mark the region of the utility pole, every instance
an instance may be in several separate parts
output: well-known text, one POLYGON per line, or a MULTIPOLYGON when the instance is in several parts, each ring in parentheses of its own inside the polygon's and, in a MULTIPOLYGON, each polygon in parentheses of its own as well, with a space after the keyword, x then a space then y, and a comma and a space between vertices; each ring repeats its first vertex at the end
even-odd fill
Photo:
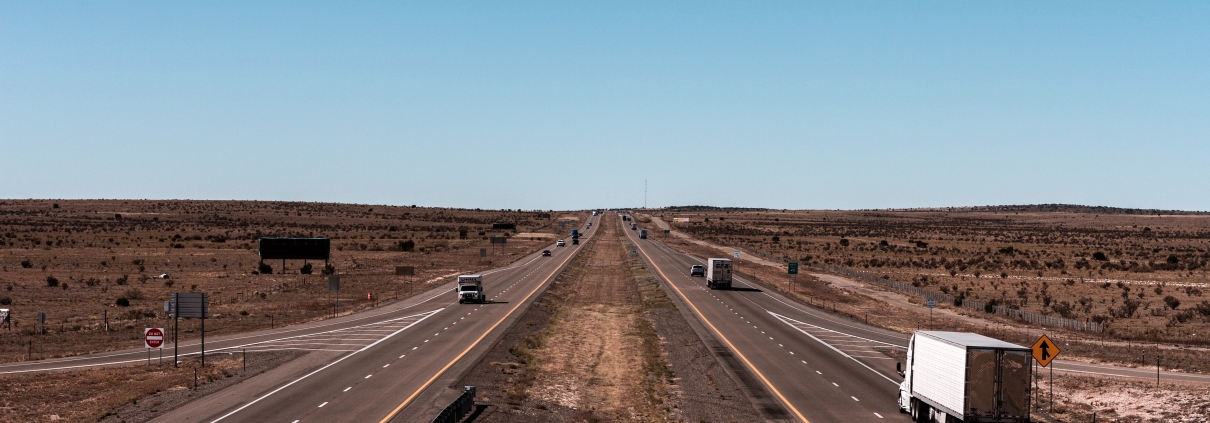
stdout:
POLYGON ((647 181, 645 178, 644 183, 644 209, 648 208, 647 207, 647 181))

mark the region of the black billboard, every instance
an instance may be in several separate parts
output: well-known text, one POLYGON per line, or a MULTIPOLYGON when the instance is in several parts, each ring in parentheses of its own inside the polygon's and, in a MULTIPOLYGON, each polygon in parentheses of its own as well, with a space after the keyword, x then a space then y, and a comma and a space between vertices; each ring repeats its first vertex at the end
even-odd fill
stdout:
POLYGON ((330 240, 326 238, 259 238, 259 252, 261 259, 322 260, 328 260, 330 255, 330 240))
POLYGON ((514 223, 492 223, 492 230, 516 230, 516 224, 514 223))

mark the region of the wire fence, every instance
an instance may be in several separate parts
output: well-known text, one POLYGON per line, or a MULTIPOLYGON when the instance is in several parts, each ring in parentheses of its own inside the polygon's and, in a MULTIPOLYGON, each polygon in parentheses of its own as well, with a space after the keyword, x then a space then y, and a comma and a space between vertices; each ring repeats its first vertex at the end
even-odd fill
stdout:
MULTIPOLYGON (((847 268, 816 263, 810 263, 806 266, 819 270, 841 274, 865 281, 876 283, 895 289, 956 306, 1004 316, 1047 327, 1052 327, 1099 333, 1105 329, 1101 323, 1086 320, 1082 320, 1046 315, 1015 309, 1000 305, 990 305, 985 302, 958 297, 925 289, 884 277, 879 277, 860 271, 847 268)), ((747 253, 775 261, 790 262, 790 258, 745 249, 747 253)))

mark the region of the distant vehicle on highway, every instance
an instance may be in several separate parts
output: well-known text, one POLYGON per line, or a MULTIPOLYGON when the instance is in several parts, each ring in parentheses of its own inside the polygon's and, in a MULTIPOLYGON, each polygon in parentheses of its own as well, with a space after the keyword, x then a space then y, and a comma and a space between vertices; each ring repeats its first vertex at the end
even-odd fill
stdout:
POLYGON ((917 331, 910 340, 906 354, 906 368, 897 362, 897 369, 905 379, 900 385, 898 404, 901 411, 909 413, 916 422, 992 422, 1021 423, 1030 422, 1031 368, 1031 349, 974 333, 961 332, 917 331))
POLYGON ((556 246, 559 247, 565 247, 565 241, 561 239, 557 241, 556 246))
POLYGON ((732 263, 730 259, 720 258, 710 258, 707 260, 706 273, 706 280, 708 288, 713 289, 729 289, 732 284, 732 263))
POLYGON ((544 250, 542 254, 542 256, 546 256, 548 257, 552 255, 551 251, 549 250, 544 250))
POLYGON ((631 229, 633 230, 637 230, 637 224, 635 222, 631 222, 631 229))
POLYGON ((690 271, 690 276, 695 277, 699 276, 704 277, 705 275, 705 267, 701 265, 692 265, 690 271))
POLYGON ((461 275, 457 277, 458 285, 456 292, 458 295, 458 300, 460 304, 468 302, 486 303, 486 297, 483 291, 482 282, 482 275, 461 275))
POLYGON ((642 239, 647 239, 647 230, 645 229, 643 229, 639 231, 639 238, 642 239))
POLYGON ((575 239, 573 239, 572 244, 575 245, 579 245, 579 239, 577 238, 575 239))

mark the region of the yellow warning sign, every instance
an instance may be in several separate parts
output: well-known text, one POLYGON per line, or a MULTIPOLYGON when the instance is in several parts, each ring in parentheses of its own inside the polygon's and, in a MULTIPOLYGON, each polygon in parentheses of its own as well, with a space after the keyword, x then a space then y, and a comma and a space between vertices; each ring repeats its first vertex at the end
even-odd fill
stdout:
POLYGON ((1054 342, 1049 339, 1046 335, 1042 335, 1032 346, 1032 354, 1033 356, 1041 366, 1046 367, 1055 357, 1059 355, 1061 351, 1054 342))

